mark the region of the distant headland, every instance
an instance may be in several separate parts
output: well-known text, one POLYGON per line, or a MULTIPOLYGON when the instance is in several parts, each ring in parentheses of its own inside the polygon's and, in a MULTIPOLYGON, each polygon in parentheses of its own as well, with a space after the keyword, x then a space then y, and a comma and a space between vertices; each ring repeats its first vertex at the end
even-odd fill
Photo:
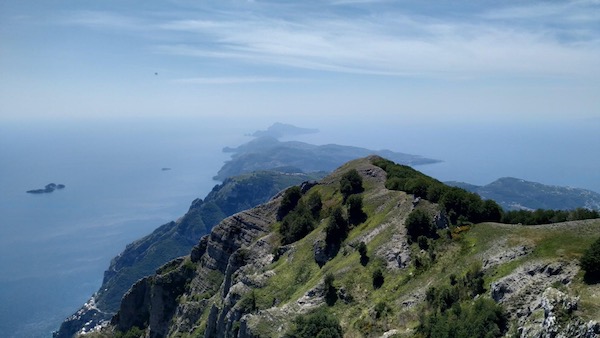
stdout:
POLYGON ((28 193, 34 194, 51 193, 56 190, 64 189, 65 187, 65 185, 64 184, 60 184, 50 183, 51 184, 47 184, 43 189, 37 189, 25 191, 28 193))

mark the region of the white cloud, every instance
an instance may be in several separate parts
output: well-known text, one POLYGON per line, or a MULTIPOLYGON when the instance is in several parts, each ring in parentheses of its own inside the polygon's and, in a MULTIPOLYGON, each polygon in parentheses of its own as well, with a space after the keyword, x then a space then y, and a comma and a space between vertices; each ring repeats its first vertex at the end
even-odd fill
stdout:
MULTIPOLYGON (((362 74, 460 79, 465 78, 506 77, 549 78, 556 77, 591 78, 600 76, 600 39, 587 22, 600 20, 588 10, 598 4, 593 1, 578 1, 566 3, 543 3, 501 8, 456 18, 407 14, 400 7, 388 12, 374 10, 351 15, 344 14, 331 7, 324 5, 321 15, 303 15, 299 13, 280 15, 268 4, 249 4, 253 10, 215 9, 176 14, 176 19, 165 20, 170 15, 155 16, 151 25, 147 19, 134 18, 102 12, 81 12, 71 23, 92 27, 149 32, 161 37, 160 41, 149 41, 153 51, 166 55, 186 56, 252 65, 288 67, 319 71, 362 74), (566 12, 570 25, 557 28, 547 24, 532 24, 530 20, 551 21, 560 16, 566 12)), ((370 1, 357 0, 367 6, 370 1)), ((293 7, 298 11, 304 7, 293 7)))
POLYGON ((173 80, 173 82, 185 84, 215 85, 240 84, 263 83, 270 83, 293 82, 304 81, 300 79, 295 79, 279 77, 196 77, 194 78, 187 78, 177 79, 173 80))

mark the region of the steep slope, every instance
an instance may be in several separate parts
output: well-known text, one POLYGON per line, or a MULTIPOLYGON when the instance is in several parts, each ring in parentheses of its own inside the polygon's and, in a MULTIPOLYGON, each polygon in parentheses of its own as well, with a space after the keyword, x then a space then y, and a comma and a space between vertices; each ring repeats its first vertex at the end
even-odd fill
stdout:
POLYGON ((298 336, 298 319, 320 308, 338 321, 345 337, 427 336, 432 328, 441 332, 450 325, 488 320, 490 336, 549 336, 596 337, 600 334, 600 285, 585 285, 576 260, 600 233, 600 220, 592 220, 537 226, 524 226, 484 223, 448 227, 439 206, 400 191, 387 190, 385 171, 372 164, 374 157, 349 162, 308 190, 303 188, 300 204, 307 203, 317 193, 321 196, 322 207, 313 230, 290 244, 281 246, 283 221, 277 221, 278 211, 287 195, 281 194, 265 204, 227 218, 214 228, 210 235, 204 236, 187 257, 176 260, 162 267, 156 275, 141 280, 127 293, 111 326, 105 328, 95 336, 109 336, 122 332, 145 332, 147 337, 263 337, 298 336), (349 218, 351 210, 350 198, 343 197, 344 185, 340 183, 353 168, 362 178, 362 209, 366 217, 342 234, 330 231, 338 208, 342 206, 343 215, 349 218), (417 212, 436 217, 437 232, 412 242, 407 226, 417 212), (495 314, 491 322, 480 314, 495 314))
POLYGON ((600 210, 600 194, 589 190, 566 187, 547 185, 515 178, 505 177, 483 186, 472 185, 467 183, 457 182, 446 182, 447 184, 460 187, 472 192, 474 192, 487 199, 492 199, 498 202, 505 210, 526 209, 532 210, 539 209, 555 209, 559 210, 581 208, 600 210))
POLYGON ((156 269, 172 259, 188 254, 202 235, 206 234, 219 222, 227 216, 255 206, 266 201, 284 188, 318 177, 299 174, 289 174, 277 172, 256 172, 226 179, 222 184, 216 185, 204 200, 198 199, 193 201, 187 213, 181 218, 163 225, 148 235, 128 245, 123 252, 112 260, 109 268, 105 271, 102 285, 97 293, 79 310, 65 321, 53 337, 69 337, 81 330, 89 330, 105 320, 109 320, 118 309, 122 297, 133 284, 141 278, 155 273, 156 269))

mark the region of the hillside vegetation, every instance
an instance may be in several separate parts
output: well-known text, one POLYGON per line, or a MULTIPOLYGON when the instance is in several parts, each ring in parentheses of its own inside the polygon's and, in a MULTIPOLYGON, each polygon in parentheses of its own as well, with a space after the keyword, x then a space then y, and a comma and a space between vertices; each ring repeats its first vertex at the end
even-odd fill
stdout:
POLYGON ((501 224, 502 210, 497 204, 457 188, 451 188, 408 167, 400 166, 376 156, 346 163, 310 189, 290 189, 265 204, 225 219, 197 244, 190 254, 161 267, 156 275, 141 280, 127 293, 112 324, 94 336, 110 336, 189 337, 399 337, 409 336, 432 337, 566 336, 593 337, 600 334, 600 286, 586 283, 578 261, 600 234, 600 220, 582 220, 535 226, 501 224))

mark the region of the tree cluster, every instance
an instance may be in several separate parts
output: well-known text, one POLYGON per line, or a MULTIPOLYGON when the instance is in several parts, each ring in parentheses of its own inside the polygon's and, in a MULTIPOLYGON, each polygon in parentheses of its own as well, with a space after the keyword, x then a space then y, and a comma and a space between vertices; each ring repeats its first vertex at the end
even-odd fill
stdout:
POLYGON ((380 159, 373 163, 386 171, 388 178, 385 185, 388 189, 404 191, 417 197, 424 198, 434 203, 439 203, 450 218, 451 223, 456 224, 460 222, 470 222, 475 223, 487 221, 500 221, 502 214, 502 208, 495 202, 491 200, 482 200, 480 196, 460 188, 447 186, 441 182, 419 172, 408 166, 396 164, 388 160, 380 159))
POLYGON ((543 210, 529 211, 521 210, 504 212, 500 206, 493 200, 484 200, 478 195, 457 187, 451 187, 444 184, 407 166, 396 164, 386 159, 378 159, 372 163, 385 170, 388 178, 385 185, 388 189, 404 191, 417 197, 424 198, 434 203, 439 203, 448 216, 452 224, 459 225, 463 223, 498 222, 529 225, 554 223, 575 220, 600 218, 598 211, 581 208, 569 211, 555 210, 543 210))
POLYGON ((568 221, 591 219, 599 218, 599 213, 594 210, 590 210, 583 208, 578 208, 570 211, 564 210, 549 210, 539 209, 534 211, 524 210, 516 210, 505 212, 502 217, 502 222, 510 224, 536 225, 543 224, 556 223, 568 221))
POLYGON ((340 180, 340 192, 342 193, 344 202, 346 201, 349 196, 354 194, 358 194, 364 191, 362 183, 362 178, 356 169, 351 169, 343 174, 340 180))
POLYGON ((407 219, 405 223, 409 240, 415 243, 419 237, 423 236, 427 238, 434 238, 437 236, 436 232, 436 228, 433 222, 431 217, 424 211, 419 209, 415 209, 409 214, 407 219))
MULTIPOLYGON (((304 202, 301 198, 296 199, 295 188, 290 194, 290 198, 286 200, 287 190, 283 200, 279 210, 288 210, 293 205, 292 209, 285 213, 279 231, 282 236, 281 242, 284 245, 292 243, 304 237, 314 229, 319 219, 322 206, 320 194, 314 192, 308 197, 308 201, 304 202), (284 208, 283 201, 287 201, 284 208)), ((283 216, 284 212, 281 213, 283 216)))
POLYGON ((472 302, 464 302, 455 304, 450 310, 443 312, 433 312, 423 318, 417 330, 417 337, 446 338, 480 337, 484 338, 502 337, 507 329, 507 316, 501 307, 492 300, 487 298, 481 297, 472 302))
POLYGON ((589 283, 595 283, 600 281, 600 238, 598 238, 585 252, 581 258, 580 263, 581 268, 585 271, 584 279, 589 283))
POLYGON ((335 246, 340 244, 347 236, 349 231, 349 227, 348 222, 344 217, 342 209, 339 207, 335 207, 332 211, 329 219, 326 225, 325 230, 326 237, 325 240, 328 246, 335 246))
POLYGON ((343 332, 338 319, 324 309, 319 309, 311 313, 304 315, 299 315, 294 321, 294 327, 286 333, 284 337, 289 338, 339 338, 343 337, 343 332))
POLYGON ((299 186, 292 186, 285 191, 279 208, 277 212, 277 220, 280 221, 290 212, 296 207, 298 203, 302 196, 302 194, 299 186))
POLYGON ((436 288, 432 287, 426 293, 427 311, 420 319, 420 323, 417 329, 417 336, 429 337, 501 337, 506 331, 508 318, 502 308, 491 299, 480 297, 473 301, 474 297, 485 292, 483 274, 478 265, 468 270, 464 276, 458 277, 454 275, 450 276, 449 284, 436 288))

